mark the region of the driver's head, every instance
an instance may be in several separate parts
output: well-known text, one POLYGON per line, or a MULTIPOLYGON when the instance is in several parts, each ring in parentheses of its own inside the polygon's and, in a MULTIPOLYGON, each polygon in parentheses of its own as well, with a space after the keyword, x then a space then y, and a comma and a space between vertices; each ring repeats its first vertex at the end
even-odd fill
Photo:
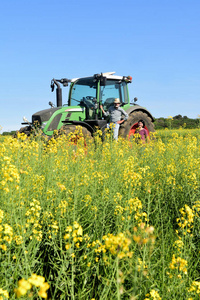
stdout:
POLYGON ((114 103, 114 105, 117 109, 120 105, 120 101, 119 98, 115 98, 114 103))

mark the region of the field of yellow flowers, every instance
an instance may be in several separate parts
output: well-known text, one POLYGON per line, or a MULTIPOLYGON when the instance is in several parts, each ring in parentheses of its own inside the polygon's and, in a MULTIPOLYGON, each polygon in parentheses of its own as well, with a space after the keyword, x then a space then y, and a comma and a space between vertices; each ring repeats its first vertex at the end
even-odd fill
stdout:
POLYGON ((39 138, 27 138, 22 134, 16 138, 0 136, 0 299, 44 299, 79 299, 88 300, 125 299, 136 300, 183 299, 191 300, 200 298, 200 232, 199 228, 200 214, 200 130, 179 129, 158 131, 146 145, 132 139, 113 141, 109 132, 102 143, 100 131, 93 139, 85 141, 79 132, 79 138, 62 136, 46 141, 39 138))

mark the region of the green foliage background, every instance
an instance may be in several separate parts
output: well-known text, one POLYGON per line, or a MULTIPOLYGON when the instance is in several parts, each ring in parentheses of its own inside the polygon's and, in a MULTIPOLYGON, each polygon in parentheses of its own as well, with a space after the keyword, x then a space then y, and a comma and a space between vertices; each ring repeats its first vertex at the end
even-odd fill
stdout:
POLYGON ((174 119, 169 122, 169 119, 161 117, 160 118, 156 118, 154 123, 156 131, 158 129, 163 129, 167 128, 172 129, 177 129, 181 127, 183 128, 192 129, 199 128, 200 126, 200 120, 199 118, 193 119, 191 119, 186 116, 177 115, 172 118, 174 119))

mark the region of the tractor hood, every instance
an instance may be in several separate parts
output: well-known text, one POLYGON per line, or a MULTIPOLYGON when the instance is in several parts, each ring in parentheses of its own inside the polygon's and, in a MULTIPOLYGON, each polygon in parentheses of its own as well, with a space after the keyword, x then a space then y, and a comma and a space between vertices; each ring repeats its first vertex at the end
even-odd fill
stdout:
POLYGON ((61 108, 59 107, 53 107, 55 108, 51 108, 47 109, 37 112, 36 113, 32 115, 32 125, 34 122, 38 122, 40 125, 44 122, 48 121, 55 111, 59 110, 61 108))

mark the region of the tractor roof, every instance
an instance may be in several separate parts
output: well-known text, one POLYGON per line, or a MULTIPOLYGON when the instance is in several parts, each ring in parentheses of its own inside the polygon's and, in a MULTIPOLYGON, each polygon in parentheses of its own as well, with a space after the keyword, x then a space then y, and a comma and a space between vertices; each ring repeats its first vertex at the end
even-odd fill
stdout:
MULTIPOLYGON (((114 76, 115 72, 104 72, 106 73, 101 73, 102 76, 107 78, 108 79, 121 80, 125 77, 123 76, 119 76, 115 75, 114 76)), ((70 80, 72 81, 70 82, 75 82, 77 80, 81 78, 74 78, 70 80)), ((83 77, 86 78, 90 78, 94 76, 90 76, 88 77, 83 77)), ((96 75, 95 73, 94 77, 96 75)))

